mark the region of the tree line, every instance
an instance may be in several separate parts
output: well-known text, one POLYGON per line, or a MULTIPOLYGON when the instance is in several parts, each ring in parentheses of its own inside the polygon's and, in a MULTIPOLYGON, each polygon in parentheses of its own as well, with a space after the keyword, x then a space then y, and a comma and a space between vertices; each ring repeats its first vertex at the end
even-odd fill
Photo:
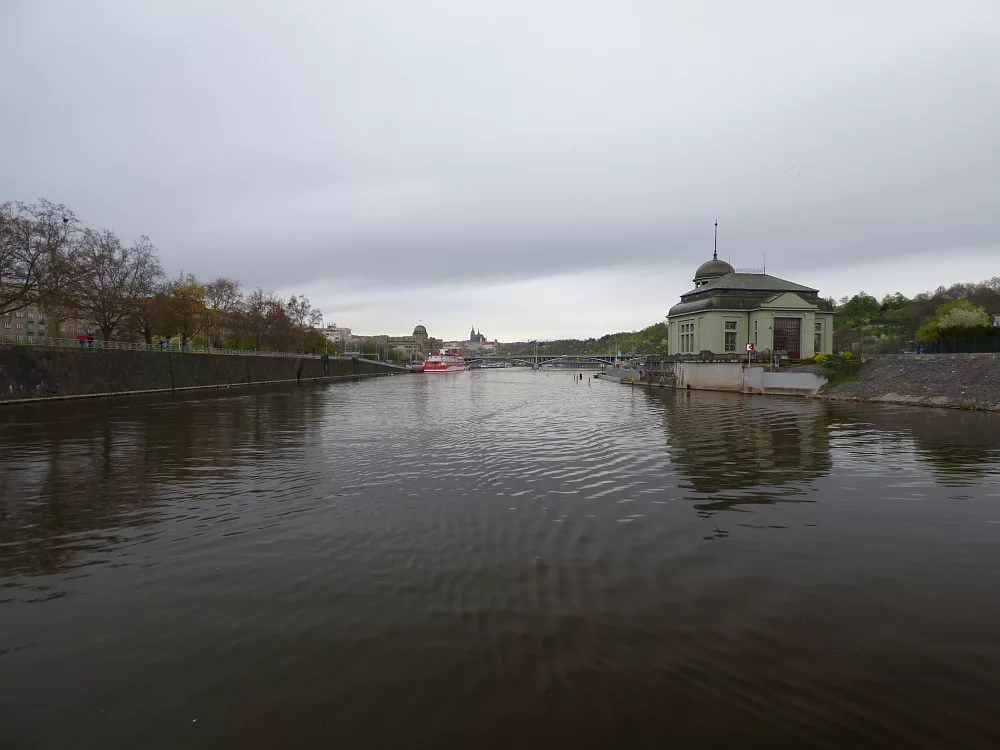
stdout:
POLYGON ((322 313, 304 296, 293 296, 286 300, 262 289, 244 290, 239 280, 221 276, 205 282, 183 272, 173 279, 166 276, 153 243, 145 235, 128 244, 110 230, 85 228, 68 207, 43 199, 36 204, 8 201, 0 204, 0 317, 33 307, 46 314, 46 335, 59 338, 62 326, 76 320, 97 330, 104 341, 118 340, 141 341, 151 346, 156 341, 176 341, 182 346, 197 344, 249 349, 326 352, 335 353, 335 345, 316 329, 322 325, 322 313))
POLYGON ((919 294, 910 299, 899 293, 888 295, 879 300, 863 291, 834 303, 835 319, 834 347, 839 350, 849 349, 860 341, 901 346, 913 341, 927 343, 940 339, 965 339, 1000 336, 1000 330, 992 325, 992 316, 1000 313, 1000 276, 976 283, 960 283, 919 294))
MULTIPOLYGON (((667 353, 667 323, 659 322, 638 331, 611 333, 598 338, 537 341, 537 350, 539 355, 560 355, 565 354, 613 356, 620 350, 623 356, 628 356, 633 352, 644 354, 667 353)), ((508 353, 516 355, 530 355, 535 352, 536 342, 517 342, 503 346, 508 353)))
MULTIPOLYGON (((913 341, 927 343, 940 339, 969 339, 1000 336, 1000 328, 992 326, 992 316, 1000 313, 1000 276, 976 283, 961 283, 918 294, 911 299, 900 293, 886 295, 880 300, 862 291, 838 301, 831 298, 827 300, 834 313, 834 351, 848 351, 861 342, 892 347, 904 348, 913 341)), ((628 356, 634 343, 636 351, 646 354, 666 353, 667 324, 659 322, 638 331, 607 334, 598 338, 539 341, 536 349, 540 355, 569 354, 614 354, 617 349, 628 356)), ((509 344, 504 348, 512 354, 533 354, 536 343, 528 341, 509 344)))

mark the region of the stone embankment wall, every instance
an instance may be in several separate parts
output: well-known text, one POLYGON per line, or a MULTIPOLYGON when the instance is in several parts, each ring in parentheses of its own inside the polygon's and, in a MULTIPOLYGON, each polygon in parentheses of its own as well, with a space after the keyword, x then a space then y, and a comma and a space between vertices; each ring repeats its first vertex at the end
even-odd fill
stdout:
POLYGON ((173 353, 161 352, 49 349, 21 346, 0 346, 0 404, 40 399, 52 399, 179 390, 333 378, 344 378, 401 373, 401 369, 368 360, 336 357, 308 358, 173 353))
POLYGON ((843 400, 858 400, 891 403, 1000 410, 1000 355, 902 355, 875 359, 864 364, 859 371, 860 381, 842 383, 827 388, 822 395, 828 398, 843 400))

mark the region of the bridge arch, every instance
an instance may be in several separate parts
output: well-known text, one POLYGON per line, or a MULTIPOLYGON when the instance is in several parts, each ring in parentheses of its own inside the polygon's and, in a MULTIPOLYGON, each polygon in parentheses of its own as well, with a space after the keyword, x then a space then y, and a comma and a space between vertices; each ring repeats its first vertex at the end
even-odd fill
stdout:
POLYGON ((492 363, 501 362, 506 362, 528 366, 533 366, 532 358, 526 358, 522 356, 489 356, 485 357, 466 357, 465 361, 467 365, 492 363))
POLYGON ((468 356, 464 358, 467 365, 485 364, 492 362, 507 362, 538 367, 556 364, 561 362, 572 363, 606 365, 614 365, 616 360, 615 355, 570 354, 548 355, 493 355, 468 356))
POLYGON ((605 357, 585 355, 556 355, 546 359, 539 359, 538 364, 539 367, 555 362, 591 362, 603 365, 609 364, 609 358, 605 357))

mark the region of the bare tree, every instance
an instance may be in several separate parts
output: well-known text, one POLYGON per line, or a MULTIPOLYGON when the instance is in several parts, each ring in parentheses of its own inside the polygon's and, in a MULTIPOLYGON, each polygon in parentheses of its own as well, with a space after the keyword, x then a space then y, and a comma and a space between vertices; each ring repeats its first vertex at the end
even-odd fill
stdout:
POLYGON ((322 313, 319 309, 313 308, 309 299, 304 295, 297 297, 293 295, 289 300, 285 308, 291 321, 294 326, 302 328, 315 327, 321 325, 322 321, 322 313))
POLYGON ((10 201, 0 204, 0 314, 22 309, 31 305, 43 305, 55 299, 63 290, 76 254, 79 223, 74 214, 63 205, 43 199, 36 205, 10 201))
POLYGON ((234 305, 233 310, 227 321, 227 327, 229 335, 235 348, 241 348, 243 342, 250 333, 250 316, 248 310, 248 296, 241 294, 236 301, 234 305))
POLYGON ((208 344, 210 349, 214 346, 216 333, 219 326, 231 327, 240 302, 242 297, 239 281, 234 279, 219 277, 204 286, 204 295, 206 326, 208 344))
POLYGON ((154 246, 145 235, 131 246, 125 246, 113 231, 107 230, 85 230, 81 245, 81 272, 73 288, 80 310, 99 327, 104 341, 110 340, 118 326, 145 300, 152 297, 156 283, 163 274, 154 246))
POLYGON ((294 333, 297 339, 298 346, 302 348, 305 335, 309 328, 319 326, 322 322, 322 315, 321 311, 312 307, 308 298, 303 295, 297 297, 293 295, 288 301, 284 307, 290 326, 290 334, 294 333))
POLYGON ((36 220, 36 229, 45 257, 44 270, 39 283, 39 304, 47 312, 51 311, 50 332, 57 336, 65 315, 77 314, 77 304, 73 294, 74 285, 79 273, 78 262, 81 249, 82 228, 75 215, 64 204, 58 204, 42 199, 35 210, 36 220))
POLYGON ((15 311, 32 304, 36 296, 42 268, 41 255, 37 247, 32 247, 33 232, 31 219, 21 204, 8 201, 0 205, 0 314, 15 311))
POLYGON ((146 345, 152 346, 154 335, 163 328, 163 321, 169 317, 168 306, 168 284, 158 279, 154 283, 149 296, 139 299, 129 314, 125 322, 131 334, 142 339, 146 345))
POLYGON ((245 303, 245 310, 248 333, 253 336, 256 349, 260 349, 261 342, 273 329, 278 322, 284 317, 280 310, 283 303, 273 295, 259 288, 247 295, 245 303))

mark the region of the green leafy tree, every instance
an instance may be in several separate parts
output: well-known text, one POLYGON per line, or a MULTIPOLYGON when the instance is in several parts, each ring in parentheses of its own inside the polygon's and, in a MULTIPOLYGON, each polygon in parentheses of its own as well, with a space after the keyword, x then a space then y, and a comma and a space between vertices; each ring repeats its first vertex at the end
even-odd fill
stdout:
POLYGON ((860 327, 871 323, 877 320, 880 310, 880 304, 874 297, 862 291, 850 298, 842 301, 835 312, 835 322, 851 327, 860 327))
POLYGON ((904 309, 910 304, 910 300, 904 295, 898 292, 894 294, 884 296, 881 302, 881 311, 900 310, 904 309))
POLYGON ((978 307, 974 309, 954 309, 941 317, 938 322, 939 329, 946 333, 951 330, 956 329, 982 327, 986 327, 990 325, 990 319, 983 308, 978 307))
POLYGON ((327 353, 331 355, 339 353, 339 349, 335 343, 331 341, 320 331, 315 328, 308 328, 303 337, 303 351, 308 353, 319 354, 327 353))
POLYGON ((161 332, 168 337, 179 336, 181 346, 186 346, 191 338, 201 331, 205 323, 205 289, 192 275, 181 273, 178 278, 168 284, 165 294, 165 314, 161 326, 161 332))
POLYGON ((917 341, 928 342, 942 337, 955 338, 971 337, 977 335, 990 335, 990 320, 985 310, 966 300, 962 299, 947 302, 938 306, 933 315, 925 319, 916 333, 917 341))

